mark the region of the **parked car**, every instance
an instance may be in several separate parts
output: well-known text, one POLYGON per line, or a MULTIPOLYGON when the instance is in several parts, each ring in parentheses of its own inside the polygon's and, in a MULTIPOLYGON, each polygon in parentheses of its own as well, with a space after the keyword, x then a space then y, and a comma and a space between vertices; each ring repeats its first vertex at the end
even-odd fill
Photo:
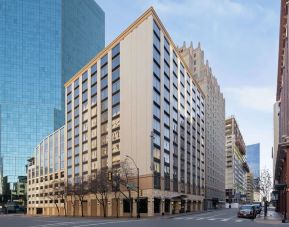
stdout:
POLYGON ((6 208, 4 206, 0 206, 0 214, 6 214, 6 208))
POLYGON ((257 213, 254 205, 243 205, 239 208, 238 215, 239 218, 243 217, 244 218, 248 218, 255 219, 257 215, 257 213))
POLYGON ((254 207, 255 205, 256 213, 259 214, 260 214, 262 210, 262 208, 261 203, 257 202, 259 203, 253 203, 254 207))
POLYGON ((16 213, 17 210, 19 206, 15 203, 13 202, 8 202, 6 205, 6 209, 7 213, 16 213))

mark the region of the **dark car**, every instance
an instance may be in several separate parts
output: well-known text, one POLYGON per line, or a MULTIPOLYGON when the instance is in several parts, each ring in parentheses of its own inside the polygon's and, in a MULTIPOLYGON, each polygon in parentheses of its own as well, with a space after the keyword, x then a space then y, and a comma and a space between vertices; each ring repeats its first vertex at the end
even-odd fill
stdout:
POLYGON ((260 214, 262 210, 262 208, 261 203, 253 203, 254 207, 255 205, 256 213, 259 214, 260 214))
POLYGON ((249 218, 253 219, 256 218, 257 213, 254 205, 242 205, 239 209, 238 213, 238 217, 241 218, 241 217, 245 218, 249 218))

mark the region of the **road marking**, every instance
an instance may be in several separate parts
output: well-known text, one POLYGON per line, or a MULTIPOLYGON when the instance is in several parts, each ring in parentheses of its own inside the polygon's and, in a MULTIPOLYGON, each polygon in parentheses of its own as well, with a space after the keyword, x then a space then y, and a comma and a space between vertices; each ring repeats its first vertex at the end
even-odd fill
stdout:
POLYGON ((112 224, 123 223, 130 222, 145 221, 143 220, 129 220, 125 221, 118 221, 102 222, 97 223, 82 225, 77 225, 72 227, 79 227, 92 226, 103 225, 108 224, 112 224))
POLYGON ((231 217, 225 218, 220 221, 223 221, 224 222, 232 219, 237 216, 233 216, 231 217))
POLYGON ((86 220, 88 221, 73 222, 60 222, 49 224, 45 224, 39 225, 29 226, 32 227, 48 227, 59 226, 63 225, 76 224, 82 224, 94 222, 92 221, 86 220))
POLYGON ((243 222, 245 220, 239 219, 238 219, 234 222, 243 222))

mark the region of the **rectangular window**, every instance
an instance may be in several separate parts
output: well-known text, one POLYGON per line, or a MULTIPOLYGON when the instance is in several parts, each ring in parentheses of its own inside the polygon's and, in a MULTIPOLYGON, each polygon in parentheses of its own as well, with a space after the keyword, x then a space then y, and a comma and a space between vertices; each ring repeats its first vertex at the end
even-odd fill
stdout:
POLYGON ((112 96, 112 105, 114 105, 120 102, 120 92, 117 93, 112 96))
POLYGON ((160 49, 160 41, 159 37, 155 34, 154 33, 153 39, 153 43, 154 47, 158 49, 159 51, 160 49))
POLYGON ((117 44, 116 46, 112 48, 112 58, 113 58, 120 53, 120 44, 117 44))
POLYGON ((159 51, 155 48, 153 48, 153 58, 157 64, 158 63, 160 66, 160 55, 159 51))
POLYGON ((160 108, 154 104, 153 107, 153 112, 154 116, 155 116, 160 119, 160 108))
MULTIPOLYGON (((96 74, 97 70, 97 63, 95 63, 95 64, 91 66, 91 75, 92 75, 96 74)), ((96 78, 96 77, 95 76, 95 78, 96 78)))
POLYGON ((88 78, 88 73, 86 70, 82 75, 82 82, 86 81, 88 78))
POLYGON ((153 30, 157 36, 158 37, 160 37, 160 30, 158 26, 154 20, 153 25, 153 30))
POLYGON ((164 136, 168 138, 169 140, 170 136, 170 129, 166 127, 164 127, 164 136))
POLYGON ((154 117, 153 119, 153 129, 159 132, 160 132, 160 123, 158 119, 157 121, 154 117))
POLYGON ((105 76, 105 77, 101 79, 101 89, 105 88, 106 86, 107 88, 108 82, 108 76, 105 76))
POLYGON ((168 164, 170 163, 170 155, 165 152, 164 153, 164 162, 168 164))
POLYGON ((92 107, 94 105, 96 105, 97 101, 97 97, 95 96, 91 98, 91 103, 92 107))
POLYGON ((168 126, 170 126, 170 117, 166 114, 164 114, 164 124, 168 126))
POLYGON ((160 91, 160 83, 159 79, 154 76, 153 79, 153 85, 156 90, 157 88, 157 91, 160 91))
POLYGON ((101 121, 102 123, 107 121, 108 119, 108 111, 106 111, 102 113, 101 116, 101 121))
POLYGON ((170 142, 166 140, 164 140, 164 148, 166 151, 170 151, 170 142))
POLYGON ((112 61, 112 69, 114 69, 120 65, 120 55, 116 56, 112 61))
POLYGON ((118 69, 113 70, 112 75, 112 81, 119 79, 120 75, 120 68, 116 68, 118 69))
POLYGON ((165 100, 164 105, 164 111, 168 114, 170 114, 170 106, 165 100))
POLYGON ((88 96, 88 92, 86 90, 82 95, 82 102, 88 101, 87 100, 88 96))
POLYGON ((170 94, 168 90, 166 89, 164 89, 164 97, 169 103, 170 98, 170 94))
POLYGON ((154 134, 154 144, 155 144, 159 146, 160 146, 160 136, 158 134, 154 134))
POLYGON ((112 85, 112 93, 114 93, 120 90, 120 80, 115 81, 112 85))
POLYGON ((101 100, 103 100, 107 98, 108 96, 108 90, 106 87, 105 89, 101 91, 101 100))
POLYGON ((159 93, 154 90, 153 91, 153 100, 156 104, 160 105, 160 97, 159 93))
POLYGON ((164 46, 167 52, 170 52, 170 45, 166 37, 164 37, 164 46))
POLYGON ((107 65, 108 59, 108 55, 106 54, 105 56, 101 58, 101 67, 103 67, 106 63, 107 65))
POLYGON ((107 75, 108 71, 108 65, 107 64, 101 68, 101 77, 103 77, 107 75))
POLYGON ((105 111, 106 109, 107 111, 108 105, 108 100, 107 99, 103 101, 102 100, 101 107, 101 112, 105 111))
POLYGON ((117 116, 120 112, 120 105, 119 104, 115 106, 112 108, 112 117, 117 116))
POLYGON ((158 78, 160 78, 160 68, 158 64, 157 66, 157 64, 154 60, 153 65, 153 71, 154 75, 158 78))

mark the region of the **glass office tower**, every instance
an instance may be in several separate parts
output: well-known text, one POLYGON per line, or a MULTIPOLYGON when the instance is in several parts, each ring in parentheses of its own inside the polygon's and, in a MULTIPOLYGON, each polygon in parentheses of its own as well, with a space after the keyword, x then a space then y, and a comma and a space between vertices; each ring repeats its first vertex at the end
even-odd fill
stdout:
MULTIPOLYGON (((3 159, 3 166, 0 166, 0 177, 8 176, 8 182, 16 182, 19 176, 26 175, 25 166, 27 159, 32 153, 35 146, 45 137, 64 124, 64 83, 79 70, 104 47, 105 42, 104 35, 104 11, 92 0, 0 0, 0 7, 0 117, 0 160, 3 159)), ((4 182, 3 177, 0 182, 4 182)))
POLYGON ((259 178, 260 178, 260 143, 256 143, 258 144, 254 144, 246 146, 247 158, 247 162, 249 166, 250 170, 253 174, 254 179, 259 178))

